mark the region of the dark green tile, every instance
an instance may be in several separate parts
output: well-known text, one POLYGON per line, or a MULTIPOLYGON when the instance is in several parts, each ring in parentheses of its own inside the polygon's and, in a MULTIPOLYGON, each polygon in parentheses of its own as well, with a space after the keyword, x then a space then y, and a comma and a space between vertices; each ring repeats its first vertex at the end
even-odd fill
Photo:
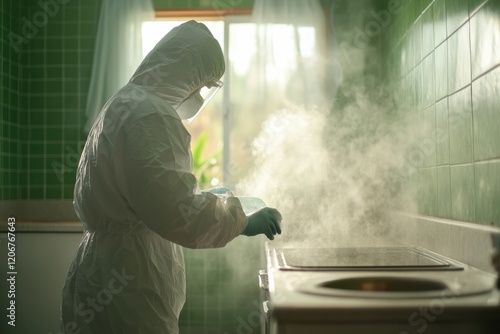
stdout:
POLYGON ((30 170, 43 170, 45 166, 45 160, 44 156, 30 156, 29 161, 29 166, 30 170))
POLYGON ((45 138, 44 128, 32 128, 30 129, 29 130, 29 140, 34 141, 43 141, 45 138))
POLYGON ((79 37, 79 24, 76 20, 72 22, 68 20, 68 21, 64 23, 64 27, 65 31, 64 32, 66 37, 79 37))
POLYGON ((79 76, 80 67, 76 65, 65 65, 64 70, 64 75, 66 79, 71 79, 78 78, 79 76))
POLYGON ((30 186, 28 191, 29 193, 29 199, 37 200, 42 199, 44 199, 44 187, 32 186, 30 186))
POLYGON ((436 153, 437 165, 449 164, 449 131, 448 127, 449 123, 448 110, 448 102, 446 98, 436 103, 436 147, 437 145, 436 153))
POLYGON ((12 154, 19 154, 19 144, 17 139, 13 140, 11 140, 9 147, 9 149, 12 154))
POLYGON ((63 143, 45 143, 45 148, 47 156, 48 155, 55 155, 62 154, 63 148, 63 143))
POLYGON ((29 177, 30 183, 30 185, 39 186, 41 186, 45 184, 45 174, 42 170, 41 172, 30 171, 29 177))
POLYGON ((95 39, 93 38, 80 38, 79 43, 79 48, 78 46, 73 49, 75 49, 80 48, 78 49, 89 50, 93 50, 95 45, 95 39))
POLYGON ((27 182, 28 177, 28 173, 24 170, 20 170, 19 173, 19 184, 23 186, 26 185, 27 185, 28 181, 27 182))
POLYGON ((45 113, 41 111, 35 111, 30 113, 30 125, 41 126, 45 125, 45 113))
POLYGON ((74 112, 65 112, 64 115, 64 126, 67 127, 77 127, 78 125, 78 115, 76 111, 72 111, 74 112))
POLYGON ((485 163, 478 163, 475 165, 476 185, 476 217, 479 222, 500 226, 500 205, 497 204, 500 203, 500 161, 492 161, 485 163))
POLYGON ((45 178, 46 176, 46 184, 52 186, 61 186, 63 179, 63 175, 59 172, 52 169, 48 169, 45 178))
POLYGON ((62 50, 63 48, 63 39, 59 36, 56 37, 48 38, 45 39, 46 47, 47 50, 62 50))
POLYGON ((51 177, 50 178, 51 183, 49 184, 54 185, 56 181, 59 185, 60 184, 64 182, 64 175, 67 171, 67 167, 65 166, 64 161, 62 157, 58 157, 54 157, 48 158, 47 165, 50 165, 50 168, 47 169, 48 174, 50 173, 51 177))
POLYGON ((471 89, 470 86, 453 95, 448 98, 449 110, 449 123, 450 145, 450 162, 451 164, 471 162, 473 159, 472 118, 471 95, 471 89))
POLYGON ((47 66, 45 67, 46 73, 46 77, 49 79, 61 79, 62 77, 63 70, 61 66, 55 65, 51 65, 53 66, 47 66))
POLYGON ((471 60, 472 64, 472 78, 475 78, 497 65, 500 64, 500 5, 494 1, 489 1, 471 18, 470 23, 471 60))
POLYGON ((74 184, 70 184, 72 185, 64 185, 63 190, 64 188, 63 198, 66 199, 73 199, 74 189, 74 184))
POLYGON ((24 185, 23 184, 20 188, 19 199, 26 199, 30 198, 28 196, 28 187, 24 185))
POLYGON ((53 127, 49 128, 46 128, 45 134, 46 138, 46 140, 51 141, 60 141, 63 139, 62 128, 58 127, 53 127))
POLYGON ((80 129, 74 128, 65 128, 64 131, 64 140, 67 141, 76 141, 78 140, 79 130, 80 129))
MULTIPOLYGON (((80 88, 77 81, 73 80, 67 80, 66 82, 65 80, 64 90, 65 94, 75 94, 79 93, 79 90, 80 88)), ((74 102, 75 96, 67 96, 63 99, 65 99, 65 104, 67 100, 73 100, 74 102)), ((66 106, 70 106, 70 104, 66 104, 66 106)), ((88 91, 88 86, 87 89, 88 91)))
POLYGON ((17 178, 17 172, 10 171, 5 173, 6 178, 4 178, 4 185, 8 187, 13 186, 17 186, 18 179, 17 178))
POLYGON ((64 174, 64 184, 67 185, 74 185, 76 181, 76 168, 72 168, 68 167, 66 170, 66 172, 64 174))
MULTIPOLYGON (((86 51, 80 51, 79 56, 79 63, 83 64, 87 64, 89 65, 93 63, 94 50, 88 50, 86 51)), ((70 63, 68 62, 68 64, 72 64, 70 63)))
MULTIPOLYGON (((29 108, 30 110, 38 108, 43 108, 45 105, 45 97, 43 96, 29 96, 29 108)), ((31 111, 29 114, 31 115, 31 111)), ((35 91, 30 91, 33 92, 35 91)))
POLYGON ((32 67, 27 70, 26 77, 31 79, 36 78, 43 78, 45 75, 45 68, 41 66, 39 67, 32 67))
POLYGON ((48 199, 60 199, 62 198, 62 194, 61 187, 46 187, 45 192, 45 198, 48 199))
POLYGON ((58 80, 53 80, 55 81, 51 81, 44 83, 46 84, 45 88, 45 92, 48 94, 62 94, 63 92, 63 82, 58 80))
POLYGON ((62 126, 63 124, 63 112, 57 111, 50 111, 46 113, 46 125, 51 126, 62 126))
POLYGON ((32 155, 41 155, 45 154, 45 147, 43 142, 33 142, 29 143, 29 154, 32 155))
POLYGON ((470 46, 469 37, 469 23, 468 22, 449 38, 447 46, 448 50, 448 93, 451 94, 465 86, 471 83, 470 46))
POLYGON ((81 7, 80 10, 80 19, 83 21, 91 21, 98 22, 99 18, 99 13, 97 5, 96 7, 81 7))
MULTIPOLYGON (((64 50, 78 50, 80 47, 80 38, 66 37, 64 37, 63 40, 63 46, 64 50)), ((92 45, 96 45, 94 44, 96 43, 92 44, 92 45)), ((92 47, 93 50, 93 46, 92 47)))
POLYGON ((45 35, 48 37, 57 37, 62 36, 64 27, 65 27, 65 21, 64 23, 60 21, 54 20, 52 20, 46 25, 45 30, 45 35))
POLYGON ((63 52, 60 50, 56 50, 58 51, 47 51, 46 56, 46 65, 59 65, 63 63, 63 52))
POLYGON ((474 171, 474 165, 468 165, 450 166, 451 192, 451 202, 452 218, 457 220, 468 221, 475 221, 475 194, 474 171))
MULTIPOLYGON (((29 89, 30 93, 42 94, 45 92, 45 88, 47 85, 47 84, 44 80, 40 79, 37 80, 29 81, 29 89)), ((40 108, 42 106, 40 105, 33 105, 32 107, 36 108, 40 108)))
POLYGON ((446 0, 446 9, 447 31, 449 37, 454 31, 460 27, 460 25, 467 21, 468 17, 469 10, 468 5, 468 0, 446 0))
POLYGON ((64 62, 64 64, 77 64, 79 63, 80 53, 79 51, 66 51, 63 56, 64 62))
POLYGON ((88 21, 90 22, 80 22, 81 35, 78 37, 83 37, 96 38, 97 32, 98 22, 88 21))
MULTIPOLYGON (((10 157, 6 155, 1 155, 0 158, 0 168, 1 170, 5 170, 9 168, 10 164, 10 157)), ((3 153, 3 150, 2 151, 3 153)))
POLYGON ((474 157, 476 161, 500 157, 500 101, 500 67, 499 67, 480 78, 474 82, 472 87, 473 97, 474 118, 473 122, 474 128, 474 157))
POLYGON ((29 40, 29 44, 30 52, 37 51, 42 51, 46 49, 45 44, 45 40, 42 35, 38 37, 36 37, 29 40))

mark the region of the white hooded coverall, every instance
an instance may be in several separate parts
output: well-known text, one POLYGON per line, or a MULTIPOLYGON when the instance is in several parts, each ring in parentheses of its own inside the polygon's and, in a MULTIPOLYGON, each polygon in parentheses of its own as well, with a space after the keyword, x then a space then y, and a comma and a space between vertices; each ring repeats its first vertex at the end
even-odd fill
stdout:
POLYGON ((143 61, 129 82, 107 102, 90 132, 79 163, 74 195, 74 208, 85 228, 83 238, 70 268, 63 291, 62 312, 62 325, 64 333, 143 333, 178 333, 178 319, 185 300, 185 275, 184 260, 181 246, 192 248, 222 247, 241 233, 248 221, 238 200, 231 196, 225 203, 212 193, 200 193, 192 169, 190 137, 175 110, 191 93, 208 81, 220 79, 224 72, 224 58, 219 44, 204 25, 192 20, 175 28, 162 39, 143 61))

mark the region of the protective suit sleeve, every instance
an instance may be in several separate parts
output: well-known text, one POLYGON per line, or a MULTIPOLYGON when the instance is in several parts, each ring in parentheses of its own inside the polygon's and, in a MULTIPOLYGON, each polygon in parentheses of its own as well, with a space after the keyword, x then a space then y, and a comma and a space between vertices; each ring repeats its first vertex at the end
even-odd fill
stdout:
POLYGON ((120 190, 138 219, 151 229, 166 239, 188 248, 209 248, 222 247, 241 233, 247 224, 247 219, 238 200, 230 197, 225 203, 212 193, 197 192, 197 181, 191 170, 190 137, 180 120, 174 117, 154 113, 141 118, 122 130, 117 142, 114 160, 117 179, 120 190))

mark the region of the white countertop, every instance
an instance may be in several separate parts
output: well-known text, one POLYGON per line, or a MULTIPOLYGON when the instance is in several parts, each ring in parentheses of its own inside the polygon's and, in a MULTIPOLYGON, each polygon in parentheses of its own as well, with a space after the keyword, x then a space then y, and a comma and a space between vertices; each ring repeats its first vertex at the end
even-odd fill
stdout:
POLYGON ((485 320, 489 319, 500 320, 500 294, 497 290, 489 289, 494 286, 495 276, 489 273, 464 265, 464 270, 456 271, 403 271, 397 272, 369 271, 296 271, 279 269, 277 262, 273 257, 273 249, 283 246, 278 243, 266 243, 266 250, 270 308, 274 318, 280 321, 308 322, 335 321, 345 322, 354 321, 407 321, 410 315, 421 308, 445 308, 446 312, 439 313, 439 321, 453 320, 458 317, 462 319, 485 320), (343 278, 362 276, 390 276, 431 279, 446 282, 447 286, 463 282, 481 282, 483 287, 478 290, 485 292, 464 296, 457 296, 450 292, 426 298, 367 298, 314 294, 316 284, 327 281, 343 278))

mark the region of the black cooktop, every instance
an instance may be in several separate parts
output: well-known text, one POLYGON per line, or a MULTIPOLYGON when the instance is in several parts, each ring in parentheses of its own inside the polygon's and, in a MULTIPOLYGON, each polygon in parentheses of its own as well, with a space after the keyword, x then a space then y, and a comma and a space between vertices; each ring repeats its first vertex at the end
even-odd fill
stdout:
POLYGON ((361 248, 293 248, 275 249, 276 256, 280 269, 289 270, 396 270, 452 270, 463 269, 454 265, 447 260, 439 256, 420 249, 409 247, 365 247, 361 248))

